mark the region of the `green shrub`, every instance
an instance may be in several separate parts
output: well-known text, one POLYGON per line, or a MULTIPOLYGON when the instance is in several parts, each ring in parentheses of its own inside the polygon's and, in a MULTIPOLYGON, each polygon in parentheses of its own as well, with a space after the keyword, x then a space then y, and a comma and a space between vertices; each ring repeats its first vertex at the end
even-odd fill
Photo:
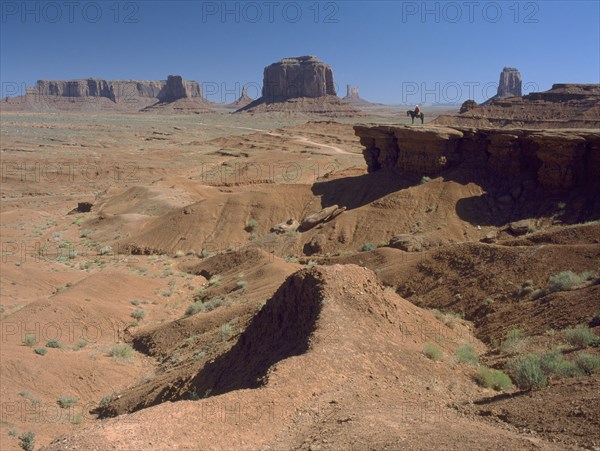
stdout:
POLYGON ((128 344, 124 344, 122 345, 116 345, 112 347, 108 354, 110 356, 117 360, 128 361, 130 360, 133 354, 133 348, 128 344))
POLYGON ((135 306, 139 305, 139 301, 135 299, 134 299, 130 301, 131 304, 135 306))
POLYGON ((509 376, 503 372, 495 369, 491 369, 485 366, 481 366, 478 371, 476 376, 476 380, 478 384, 486 388, 491 388, 497 391, 504 391, 512 388, 512 382, 509 376))
POLYGON ((371 251, 377 249, 377 245, 369 242, 370 243, 366 243, 361 246, 360 251, 363 252, 371 251))
POLYGON ((77 398, 72 396, 63 396, 65 397, 60 397, 57 402, 60 407, 62 408, 66 408, 71 407, 77 404, 77 398))
POLYGON ((47 354, 47 352, 48 352, 46 348, 37 348, 33 350, 35 351, 34 352, 39 355, 43 356, 47 354))
POLYGON ((564 271, 549 277, 548 287, 551 292, 564 291, 568 291, 573 289, 584 281, 582 277, 572 271, 564 271))
POLYGON ((542 354, 539 358, 539 362, 541 370, 547 375, 554 374, 561 374, 562 371, 567 361, 564 358, 563 354, 559 350, 555 350, 542 354))
POLYGON ((209 312, 221 306, 223 302, 221 298, 216 297, 206 302, 197 301, 190 305, 185 311, 185 315, 188 316, 201 312, 209 312))
POLYGON ((531 297, 532 300, 536 300, 546 295, 547 294, 545 290, 543 289, 537 289, 532 292, 530 297, 531 297))
POLYGON ((462 362, 474 365, 478 364, 479 358, 472 344, 468 344, 461 347, 456 350, 456 356, 459 362, 462 362))
POLYGON ((220 331, 220 335, 222 340, 226 340, 234 333, 234 329, 232 325, 230 323, 226 323, 221 326, 220 331))
POLYGON ((25 335, 23 342, 24 345, 32 347, 37 341, 36 336, 34 335, 29 334, 25 335))
POLYGON ((209 286, 218 285, 216 286, 220 285, 221 281, 221 276, 219 275, 215 275, 211 277, 208 282, 209 286))
POLYGON ((28 451, 32 451, 34 450, 35 442, 35 433, 30 431, 19 436, 19 445, 23 450, 28 451))
POLYGON ((49 348, 60 348, 61 346, 58 340, 52 339, 51 339, 47 341, 46 346, 49 348))
POLYGON ((244 280, 239 280, 236 284, 238 288, 243 289, 247 286, 248 282, 244 280))
POLYGON ((427 176, 423 176, 420 181, 421 184, 425 184, 426 183, 431 182, 432 179, 431 178, 427 176))
POLYGON ((574 362, 577 368, 587 375, 591 375, 596 372, 600 371, 600 357, 591 354, 581 353, 575 357, 574 362))
POLYGON ((598 338, 595 334, 586 324, 580 324, 572 328, 568 328, 564 330, 564 335, 567 342, 572 346, 580 348, 584 348, 596 342, 598 338))
POLYGON ((246 230, 249 231, 253 231, 258 225, 257 221, 254 219, 250 219, 246 224, 246 230))
POLYGON ((144 319, 146 314, 144 310, 140 309, 135 309, 131 314, 130 316, 136 320, 140 320, 144 319))
POLYGON ((518 351, 523 347, 527 340, 522 329, 515 328, 507 331, 505 338, 500 345, 500 350, 505 353, 510 354, 514 353, 518 351))
POLYGON ((435 344, 431 343, 427 343, 424 348, 424 354, 430 359, 434 361, 438 361, 442 359, 443 355, 443 353, 435 344))
POLYGON ((547 386, 547 376, 542 369, 541 364, 541 358, 537 355, 529 354, 510 363, 510 366, 513 372, 513 378, 518 387, 522 389, 529 390, 533 388, 541 388, 547 386))

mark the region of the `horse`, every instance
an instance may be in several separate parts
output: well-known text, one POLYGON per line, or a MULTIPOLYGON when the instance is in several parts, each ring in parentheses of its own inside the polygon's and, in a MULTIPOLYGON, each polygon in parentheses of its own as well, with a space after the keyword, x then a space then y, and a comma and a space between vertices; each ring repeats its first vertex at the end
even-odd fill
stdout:
POLYGON ((412 122, 413 125, 414 123, 415 118, 420 118, 423 125, 424 121, 424 116, 423 112, 416 113, 416 112, 412 110, 409 110, 406 112, 407 116, 411 116, 412 122))

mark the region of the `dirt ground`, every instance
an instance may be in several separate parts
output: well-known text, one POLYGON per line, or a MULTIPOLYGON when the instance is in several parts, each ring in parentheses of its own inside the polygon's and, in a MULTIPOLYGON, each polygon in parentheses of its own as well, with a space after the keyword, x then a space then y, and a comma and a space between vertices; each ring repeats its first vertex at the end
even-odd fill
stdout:
MULTIPOLYGON (((570 291, 547 293, 536 299, 523 295, 523 286, 545 289, 551 276, 562 271, 591 272, 600 270, 600 213, 587 224, 564 224, 554 217, 538 218, 539 229, 520 239, 502 232, 494 244, 479 242, 490 232, 506 230, 506 223, 481 226, 456 210, 457 203, 485 194, 482 186, 439 178, 417 185, 392 174, 368 174, 360 143, 352 127, 357 123, 408 123, 400 108, 371 108, 358 118, 327 118, 280 114, 234 114, 0 113, 1 199, 1 402, 0 449, 19 449, 19 435, 35 432, 35 450, 150 449, 478 449, 600 449, 600 375, 552 378, 546 388, 524 392, 514 387, 502 393, 476 384, 477 366, 460 361, 456 350, 471 344, 481 363, 500 369, 513 356, 497 349, 509 330, 519 327, 527 337, 519 354, 560 348, 570 360, 583 351, 567 345, 562 329, 585 323, 599 334, 600 286, 591 279, 570 291), (291 218, 297 220, 333 204, 347 207, 341 215, 313 229, 275 234, 270 228, 291 218), (397 234, 425 236, 429 245, 420 252, 407 252, 386 245, 397 234), (441 354, 432 360, 425 351, 433 346, 441 354)), ((584 350, 598 356, 598 347, 584 350)))

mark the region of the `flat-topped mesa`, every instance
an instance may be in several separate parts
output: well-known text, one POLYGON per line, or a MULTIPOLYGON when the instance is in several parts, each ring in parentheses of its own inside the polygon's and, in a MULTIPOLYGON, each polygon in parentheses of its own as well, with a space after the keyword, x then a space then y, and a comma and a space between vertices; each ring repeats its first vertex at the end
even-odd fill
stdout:
POLYGON ((520 72, 515 68, 505 67, 501 73, 496 98, 515 97, 522 97, 522 81, 520 72))
POLYGON ((337 97, 333 79, 333 73, 331 67, 313 56, 303 56, 291 58, 285 58, 264 68, 262 96, 254 101, 236 111, 236 112, 261 113, 288 113, 315 114, 333 116, 354 116, 359 112, 343 102, 337 97))
POLYGON ((262 96, 266 103, 279 102, 300 97, 311 98, 316 98, 328 95, 336 96, 333 80, 333 73, 331 67, 313 56, 304 56, 292 58, 285 58, 264 68, 262 96))
POLYGON ((370 173, 382 169, 393 170, 405 175, 417 177, 438 175, 444 171, 460 166, 460 173, 463 178, 474 178, 495 177, 502 184, 520 183, 524 180, 530 180, 545 190, 559 191, 580 188, 598 187, 600 183, 600 130, 527 130, 479 129, 455 127, 427 126, 414 127, 408 126, 376 126, 356 125, 354 129, 364 148, 363 153, 370 173))
POLYGON ((136 99, 153 99, 165 102, 172 101, 183 97, 202 98, 201 85, 195 81, 182 80, 181 76, 169 76, 168 80, 106 80, 94 78, 71 80, 38 80, 34 88, 27 90, 27 96, 78 98, 100 97, 109 99, 115 102, 130 102, 136 99))

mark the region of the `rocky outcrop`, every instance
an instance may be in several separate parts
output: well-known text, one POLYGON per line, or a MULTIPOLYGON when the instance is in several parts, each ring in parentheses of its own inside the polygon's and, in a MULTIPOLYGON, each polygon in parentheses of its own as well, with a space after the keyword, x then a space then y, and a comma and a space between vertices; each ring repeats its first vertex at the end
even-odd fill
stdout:
POLYGON ((184 81, 181 76, 173 75, 169 75, 165 85, 158 96, 159 100, 163 102, 172 102, 183 98, 202 97, 202 92, 201 87, 196 81, 184 81))
POLYGON ((239 110, 252 113, 273 112, 296 112, 305 113, 351 115, 358 112, 348 105, 342 103, 336 94, 331 67, 313 56, 301 56, 303 57, 285 58, 264 68, 262 96, 239 110))
POLYGON ((520 72, 515 68, 511 68, 505 67, 501 73, 496 97, 500 98, 511 97, 518 97, 522 96, 522 81, 520 72))
POLYGON ((140 81, 128 80, 106 80, 93 78, 74 80, 38 80, 34 88, 27 91, 27 96, 77 98, 100 97, 109 99, 115 102, 130 102, 140 98, 145 99, 152 99, 165 102, 176 100, 184 97, 201 98, 203 93, 199 82, 183 80, 180 76, 169 76, 167 80, 140 81))
POLYGON ((515 97, 501 98, 497 96, 478 106, 465 102, 458 115, 440 115, 430 123, 443 125, 485 128, 491 127, 535 128, 543 129, 552 128, 600 128, 600 84, 555 84, 549 91, 531 93, 522 97, 515 97))
POLYGON ((243 107, 251 103, 254 100, 247 94, 247 90, 246 86, 243 86, 241 96, 234 102, 228 105, 232 107, 239 108, 243 107))
POLYGON ((280 61, 267 66, 264 70, 262 97, 266 103, 280 102, 299 97, 315 98, 329 95, 336 96, 333 80, 333 73, 331 67, 313 56, 304 56, 292 58, 285 58, 280 61))
POLYGON ((474 108, 476 108, 478 105, 474 100, 470 99, 471 100, 466 100, 461 106, 459 113, 461 113, 461 114, 471 110, 474 108))
POLYGON ((277 224, 269 230, 277 234, 282 234, 290 232, 296 232, 300 226, 299 222, 292 218, 291 218, 281 223, 277 224))
MULTIPOLYGON (((382 169, 393 170, 413 177, 434 176, 452 168, 463 167, 462 175, 466 176, 468 170, 477 177, 495 176, 509 183, 526 179, 546 190, 566 190, 578 187, 595 186, 600 183, 600 130, 526 130, 480 129, 433 126, 367 126, 359 125, 354 128, 364 148, 363 153, 370 172, 382 169)), ((509 191, 507 202, 511 202, 510 197, 520 197, 520 190, 509 191)))
POLYGON ((320 211, 309 215, 303 218, 300 226, 301 230, 305 231, 310 229, 321 223, 331 220, 345 211, 347 207, 340 207, 337 205, 333 205, 325 208, 320 211))

